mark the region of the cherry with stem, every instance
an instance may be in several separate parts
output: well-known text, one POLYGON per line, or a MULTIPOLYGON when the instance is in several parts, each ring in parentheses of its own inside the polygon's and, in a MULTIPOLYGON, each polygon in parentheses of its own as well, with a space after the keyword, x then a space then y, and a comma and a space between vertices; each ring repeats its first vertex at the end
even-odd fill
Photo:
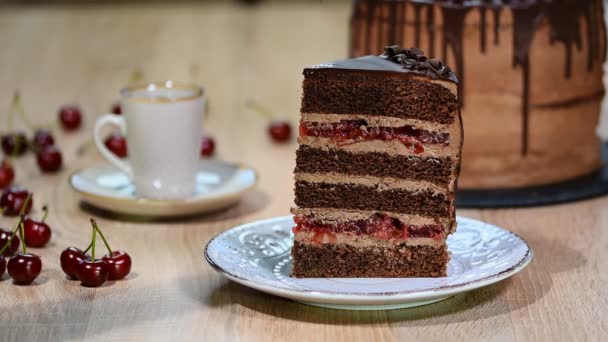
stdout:
POLYGON ((51 229, 49 225, 45 223, 45 221, 48 215, 48 208, 45 204, 42 209, 44 213, 42 218, 40 221, 34 220, 30 218, 25 219, 24 224, 24 236, 25 242, 27 246, 32 247, 38 248, 43 247, 50 241, 52 233, 51 229))
POLYGON ((10 258, 7 265, 7 270, 9 275, 13 280, 14 283, 20 285, 30 285, 38 276, 42 269, 42 262, 40 257, 34 254, 27 252, 24 236, 24 227, 23 222, 25 218, 23 214, 20 216, 20 220, 19 224, 22 243, 22 252, 15 255, 10 258))
MULTIPOLYGON (((28 142, 25 133, 21 132, 13 131, 13 119, 15 111, 20 104, 20 96, 18 91, 15 91, 8 111, 7 122, 8 133, 2 135, 1 142, 2 150, 6 156, 15 157, 23 155, 28 150, 28 142)), ((26 116, 24 120, 29 127, 26 116)))
MULTIPOLYGON (((4 244, 0 246, 0 257, 9 257, 14 255, 17 251, 19 247, 19 239, 17 236, 17 231, 19 228, 22 221, 20 218, 14 227, 11 232, 6 232, 0 229, 0 237, 3 237, 0 241, 4 241, 4 244)), ((31 193, 26 198, 23 206, 20 213, 20 217, 24 215, 25 213, 25 208, 30 204, 31 198, 31 193)))
POLYGON ((92 228, 91 255, 90 259, 81 260, 76 268, 76 276, 80 281, 82 286, 89 287, 97 287, 102 285, 108 278, 108 272, 106 263, 99 259, 95 259, 97 230, 93 226, 92 228))
POLYGON ((123 279, 129 274, 131 269, 132 263, 131 257, 125 251, 119 250, 112 250, 104 235, 93 218, 91 218, 91 223, 94 228, 99 234, 103 241, 108 251, 108 254, 104 255, 101 260, 106 264, 108 272, 108 280, 118 280, 123 279))
POLYGON ((267 131, 271 138, 276 142, 283 143, 287 142, 291 140, 291 135, 292 131, 290 123, 288 121, 275 119, 271 111, 252 100, 248 100, 246 104, 248 108, 267 118, 270 122, 268 125, 267 131))

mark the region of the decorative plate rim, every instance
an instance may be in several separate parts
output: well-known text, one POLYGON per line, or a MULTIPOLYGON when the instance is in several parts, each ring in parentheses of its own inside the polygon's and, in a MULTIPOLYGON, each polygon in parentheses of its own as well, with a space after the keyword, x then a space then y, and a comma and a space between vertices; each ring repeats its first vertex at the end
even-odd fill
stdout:
MULTIPOLYGON (((286 215, 259 220, 239 225, 215 235, 206 245, 204 249, 204 258, 213 269, 234 281, 258 290, 270 293, 278 294, 290 298, 297 294, 301 298, 312 296, 316 298, 327 300, 344 300, 353 299, 359 302, 383 300, 389 301, 393 300, 419 300, 441 296, 448 297, 455 294, 480 288, 506 279, 524 269, 534 259, 532 250, 526 241, 518 235, 506 229, 491 224, 494 227, 502 230, 520 240, 526 246, 526 251, 520 260, 501 272, 463 283, 439 286, 435 288, 423 290, 409 290, 378 293, 350 293, 331 291, 319 291, 296 288, 274 287, 261 282, 234 274, 224 269, 213 261, 208 252, 210 245, 218 238, 235 231, 245 229, 252 225, 256 225, 285 220, 294 217, 290 215, 286 215)), ((467 220, 485 224, 489 224, 483 221, 466 217, 458 216, 458 220, 467 220)), ((315 298, 305 298, 310 300, 315 298)))

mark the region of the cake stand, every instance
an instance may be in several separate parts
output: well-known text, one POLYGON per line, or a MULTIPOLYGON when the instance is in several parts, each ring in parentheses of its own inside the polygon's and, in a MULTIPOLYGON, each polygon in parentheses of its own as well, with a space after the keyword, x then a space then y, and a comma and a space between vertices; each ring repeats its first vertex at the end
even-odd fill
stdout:
POLYGON ((516 188, 482 189, 463 189, 457 191, 456 200, 456 206, 459 208, 507 208, 537 206, 555 204, 582 200, 604 195, 608 193, 608 142, 602 145, 602 156, 603 166, 590 174, 561 182, 546 185, 516 188))

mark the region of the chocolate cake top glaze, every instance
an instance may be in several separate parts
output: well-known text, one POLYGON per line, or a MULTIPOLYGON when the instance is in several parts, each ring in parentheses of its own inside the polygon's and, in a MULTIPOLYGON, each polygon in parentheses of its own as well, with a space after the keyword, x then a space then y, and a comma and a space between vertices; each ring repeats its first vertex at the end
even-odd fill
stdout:
POLYGON ((423 51, 417 48, 402 48, 396 44, 392 46, 386 46, 384 54, 377 56, 373 55, 341 60, 315 65, 304 70, 305 75, 320 69, 353 70, 357 70, 375 72, 394 72, 428 77, 434 80, 442 80, 451 82, 457 84, 458 80, 453 71, 441 61, 437 59, 430 59, 425 55, 423 51))

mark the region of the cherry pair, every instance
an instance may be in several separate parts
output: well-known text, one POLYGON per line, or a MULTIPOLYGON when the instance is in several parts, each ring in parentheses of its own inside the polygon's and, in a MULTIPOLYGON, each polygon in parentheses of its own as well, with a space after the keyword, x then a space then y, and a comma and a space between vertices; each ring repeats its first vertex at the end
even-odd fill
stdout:
POLYGON ((130 273, 132 262, 130 257, 126 252, 119 250, 112 250, 103 234, 99 228, 95 220, 91 218, 92 234, 92 238, 89 247, 83 251, 75 247, 68 247, 61 253, 60 262, 62 269, 69 279, 74 280, 79 280, 83 286, 90 287, 96 287, 100 286, 108 280, 119 280, 124 278, 130 273), (102 238, 102 239, 108 251, 109 252, 100 259, 95 258, 97 234, 102 238), (86 254, 91 249, 91 256, 86 254))

